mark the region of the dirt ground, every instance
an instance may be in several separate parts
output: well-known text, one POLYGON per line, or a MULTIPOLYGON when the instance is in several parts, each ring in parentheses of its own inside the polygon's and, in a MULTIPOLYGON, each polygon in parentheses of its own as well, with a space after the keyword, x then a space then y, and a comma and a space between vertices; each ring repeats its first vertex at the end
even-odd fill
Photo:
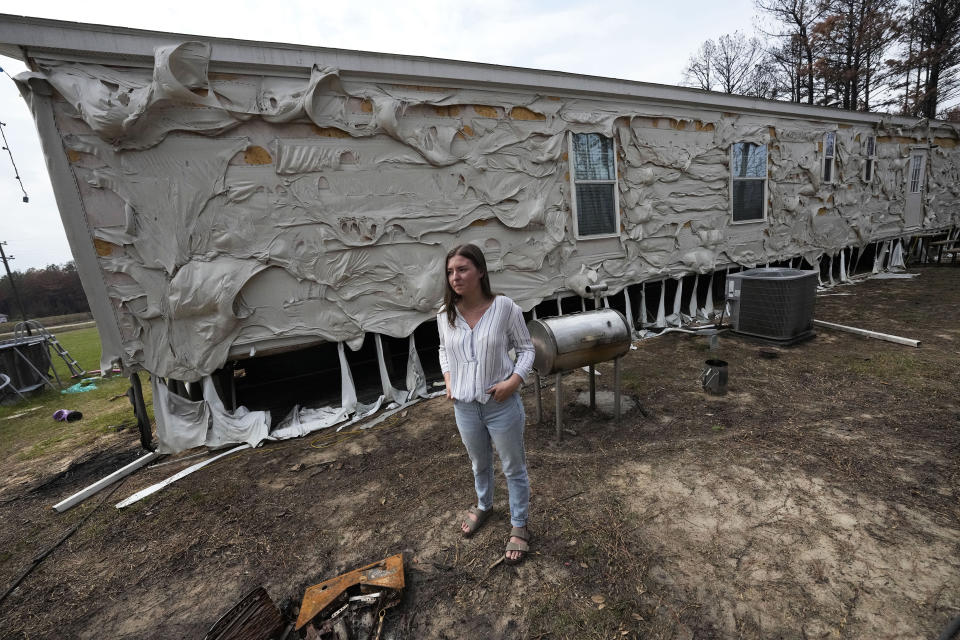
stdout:
MULTIPOLYGON (((553 393, 545 388, 545 422, 534 425, 534 391, 525 387, 534 554, 520 567, 490 566, 502 555, 509 527, 504 483, 498 476, 497 514, 473 539, 463 540, 457 532, 458 515, 473 499, 469 463, 454 427, 451 406, 442 398, 422 402, 369 431, 338 438, 324 432, 231 455, 122 511, 114 503, 196 461, 183 461, 138 471, 105 500, 105 492, 63 515, 49 507, 121 465, 137 453, 136 435, 126 432, 103 438, 89 449, 27 462, 5 461, 0 499, 0 586, 5 590, 36 556, 88 515, 76 533, 51 554, 0 606, 0 636, 7 638, 201 638, 215 620, 258 584, 287 612, 298 604, 305 587, 395 553, 404 552, 407 586, 402 604, 387 615, 384 638, 933 638, 960 612, 960 410, 957 380, 960 349, 960 267, 913 267, 914 280, 874 280, 837 288, 817 300, 816 318, 923 340, 919 349, 821 329, 815 339, 763 359, 759 345, 725 333, 712 353, 705 337, 671 334, 644 341, 624 359, 624 389, 639 402, 617 429, 610 417, 574 403, 575 391, 587 389, 586 373, 578 371, 565 379, 565 438, 553 439, 553 393), (729 394, 709 397, 699 387, 698 375, 709 356, 729 361, 729 394)), ((599 387, 609 388, 613 367, 602 365, 599 387)))

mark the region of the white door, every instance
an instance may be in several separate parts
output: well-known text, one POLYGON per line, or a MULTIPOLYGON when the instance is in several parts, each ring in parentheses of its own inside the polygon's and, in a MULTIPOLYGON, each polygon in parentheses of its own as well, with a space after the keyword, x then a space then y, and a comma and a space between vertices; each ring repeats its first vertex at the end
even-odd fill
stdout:
POLYGON ((925 187, 925 169, 927 154, 926 149, 913 149, 911 153, 907 176, 907 189, 905 205, 905 228, 910 229, 919 227, 922 223, 924 212, 923 198, 925 187))

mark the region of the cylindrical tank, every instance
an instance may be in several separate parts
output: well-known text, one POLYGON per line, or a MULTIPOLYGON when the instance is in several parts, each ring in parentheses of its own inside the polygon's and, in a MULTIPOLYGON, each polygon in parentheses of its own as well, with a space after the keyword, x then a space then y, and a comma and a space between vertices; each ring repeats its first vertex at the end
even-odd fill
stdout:
POLYGON ((546 375, 616 358, 629 352, 632 337, 630 327, 624 315, 613 309, 604 309, 534 320, 527 325, 536 351, 534 366, 540 375, 546 375))

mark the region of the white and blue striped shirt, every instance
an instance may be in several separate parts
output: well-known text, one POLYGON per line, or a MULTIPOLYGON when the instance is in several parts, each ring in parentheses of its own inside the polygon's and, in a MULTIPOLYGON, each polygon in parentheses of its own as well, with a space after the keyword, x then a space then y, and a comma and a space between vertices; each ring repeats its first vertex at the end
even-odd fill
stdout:
POLYGON ((485 404, 492 395, 487 391, 495 384, 507 379, 515 372, 523 379, 530 373, 534 361, 535 351, 519 306, 505 296, 498 294, 472 330, 457 309, 455 325, 451 327, 444 309, 437 315, 438 329, 440 337, 439 358, 443 373, 450 373, 452 398, 465 402, 476 401, 485 404), (512 361, 508 353, 511 348, 516 352, 516 362, 512 361))

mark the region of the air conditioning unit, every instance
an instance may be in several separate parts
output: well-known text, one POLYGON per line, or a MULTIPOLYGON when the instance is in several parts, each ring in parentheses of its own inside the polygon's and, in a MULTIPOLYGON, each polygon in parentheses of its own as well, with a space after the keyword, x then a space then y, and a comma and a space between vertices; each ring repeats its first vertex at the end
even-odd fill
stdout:
POLYGON ((756 268, 728 275, 726 296, 732 327, 734 332, 785 345, 796 343, 813 337, 813 318, 818 278, 818 272, 787 268, 756 268))

